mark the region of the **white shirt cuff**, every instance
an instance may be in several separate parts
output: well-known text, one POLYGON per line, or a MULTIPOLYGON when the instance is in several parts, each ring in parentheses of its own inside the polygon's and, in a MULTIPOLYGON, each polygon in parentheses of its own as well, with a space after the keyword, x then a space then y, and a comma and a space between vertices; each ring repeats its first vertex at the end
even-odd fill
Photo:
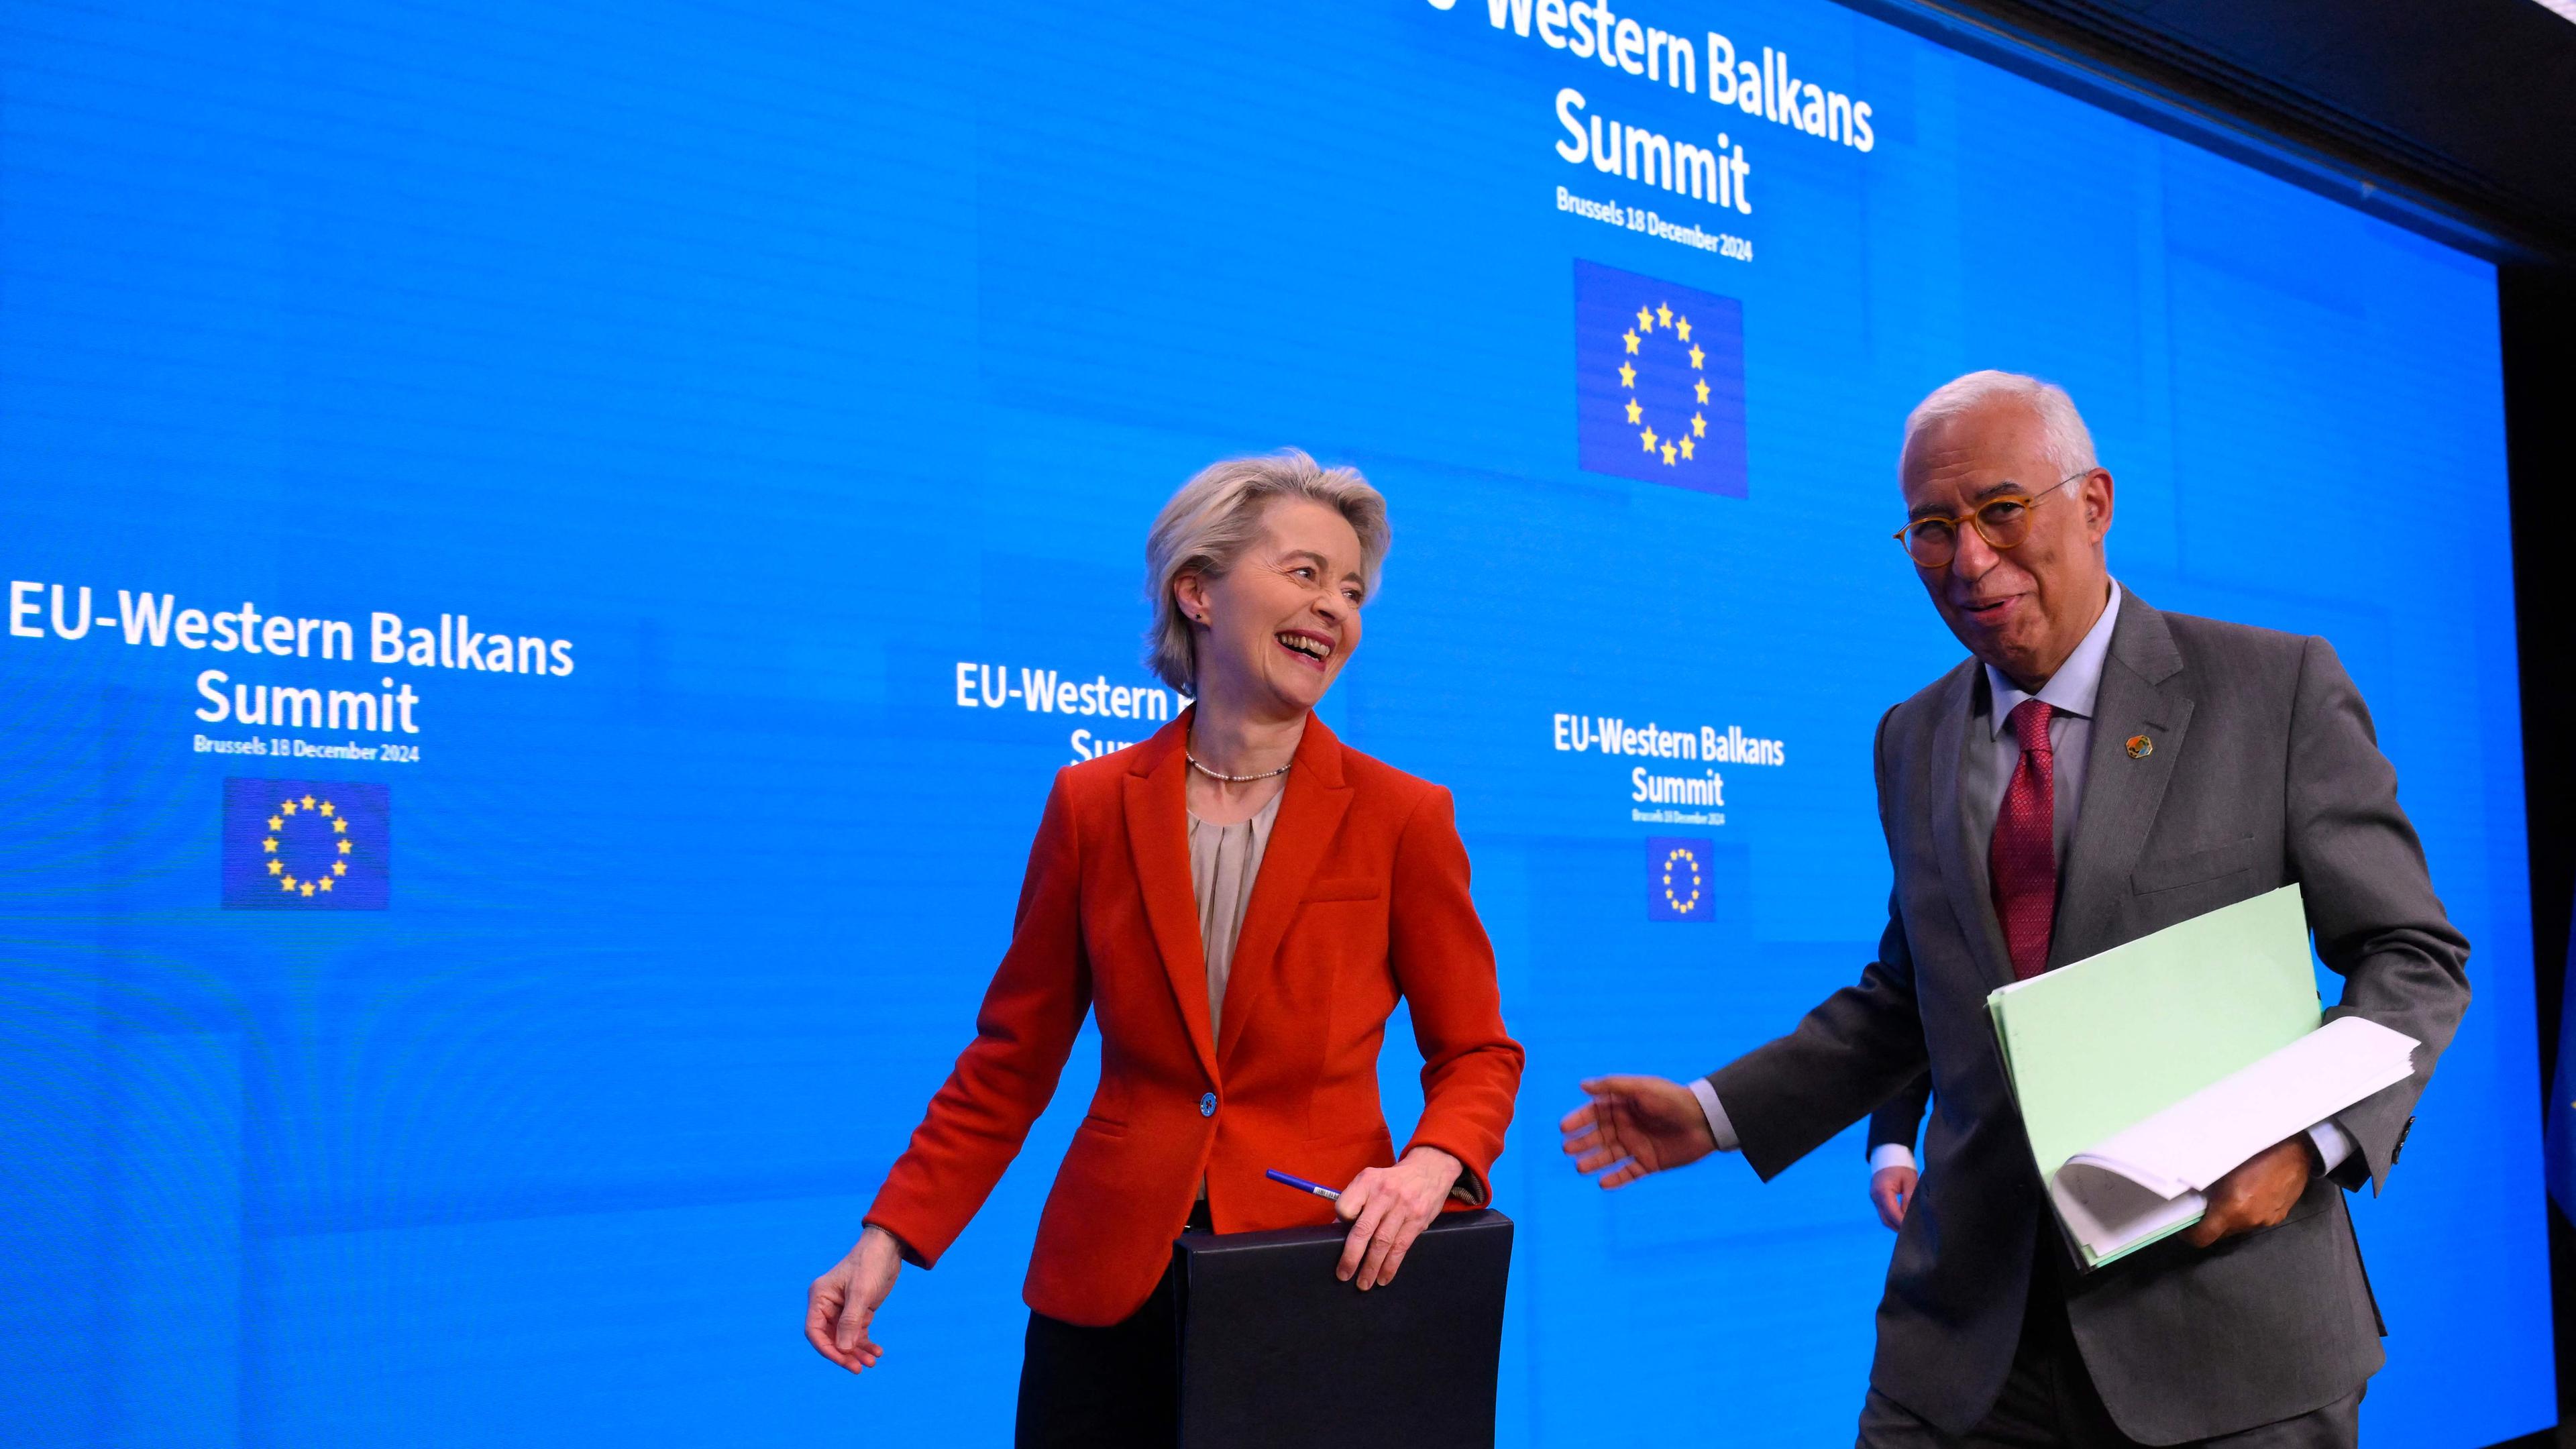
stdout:
POLYGON ((1739 1149, 1739 1140, 1710 1082, 1705 1077, 1693 1079, 1688 1085, 1702 1108, 1718 1151, 1732 1152, 1739 1149))
POLYGON ((2356 1149, 2356 1144, 2346 1131, 2331 1118, 2308 1129, 2308 1134, 2317 1151, 2325 1173, 2333 1173, 2356 1149))
POLYGON ((1915 1169, 1917 1165, 1915 1157, 1910 1147, 1900 1143, 1883 1143, 1872 1149, 1868 1158, 1868 1164, 1871 1174, 1891 1168, 1915 1169))

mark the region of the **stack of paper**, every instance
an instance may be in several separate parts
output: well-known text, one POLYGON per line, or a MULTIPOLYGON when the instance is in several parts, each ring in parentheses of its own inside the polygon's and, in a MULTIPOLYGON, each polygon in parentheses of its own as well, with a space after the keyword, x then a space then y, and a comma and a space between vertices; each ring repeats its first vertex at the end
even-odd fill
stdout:
POLYGON ((2189 920, 2099 955, 1992 993, 1988 1006, 2038 1166, 2065 1233, 2087 1268, 2107 1263, 2198 1222, 2208 1186, 2240 1163, 2398 1080, 2410 1072, 2414 1040, 2362 1018, 2344 1018, 2323 1029, 2300 892, 2295 885, 2189 920))

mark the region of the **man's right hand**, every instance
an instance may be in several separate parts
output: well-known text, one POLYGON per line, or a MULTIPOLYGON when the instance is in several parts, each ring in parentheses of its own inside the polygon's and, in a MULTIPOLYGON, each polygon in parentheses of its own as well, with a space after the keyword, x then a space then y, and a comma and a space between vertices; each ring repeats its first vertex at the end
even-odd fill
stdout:
POLYGON ((1919 1181, 1918 1169, 1905 1166, 1890 1166, 1874 1171, 1870 1184, 1870 1197, 1883 1224, 1893 1231, 1900 1228, 1919 1181))
POLYGON ((810 1285, 806 1334, 813 1347, 826 1358, 856 1373, 876 1365, 885 1351, 868 1336, 874 1314, 888 1295, 902 1265, 901 1245, 889 1231, 871 1224, 847 1256, 810 1285))
POLYGON ((1687 1165, 1718 1149, 1707 1118, 1696 1096, 1685 1085, 1652 1076, 1611 1076, 1584 1081, 1579 1086, 1592 1100, 1561 1120, 1565 1152, 1576 1157, 1576 1169, 1586 1175, 1610 1168, 1600 1179, 1602 1189, 1615 1189, 1651 1173, 1687 1165))

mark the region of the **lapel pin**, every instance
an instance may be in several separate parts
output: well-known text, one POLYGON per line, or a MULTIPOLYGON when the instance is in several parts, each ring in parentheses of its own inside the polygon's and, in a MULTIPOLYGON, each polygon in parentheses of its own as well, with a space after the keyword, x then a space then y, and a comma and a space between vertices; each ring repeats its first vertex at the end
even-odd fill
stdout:
POLYGON ((2152 754, 2154 747, 2153 741, 2145 734, 2131 736, 2125 743, 2126 752, 2133 759, 2143 759, 2152 754))

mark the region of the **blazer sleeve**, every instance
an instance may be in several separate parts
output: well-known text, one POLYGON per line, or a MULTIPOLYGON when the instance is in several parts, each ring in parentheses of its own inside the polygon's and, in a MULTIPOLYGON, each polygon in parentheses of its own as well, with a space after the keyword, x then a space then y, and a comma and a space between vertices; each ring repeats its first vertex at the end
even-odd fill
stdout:
POLYGON ((2334 1119, 2353 1140, 2375 1192, 2383 1187, 2412 1119, 2412 1111, 2468 1005, 2467 940, 2451 923, 2434 892, 2419 839, 2397 800, 2396 772, 2378 748, 2367 707, 2327 641, 2310 638, 2302 656, 2287 757, 2288 847, 2319 958, 2346 979, 2340 1002, 2327 1016, 2362 1015, 2419 1041, 2411 1076, 2338 1113, 2334 1119))
POLYGON ((1809 1012, 1792 1031, 1750 1052, 1708 1076, 1748 1163, 1765 1182, 1925 1074, 1928 1062, 1904 933, 1893 902, 1877 960, 1866 966, 1858 983, 1842 988, 1809 1012))
POLYGON ((964 1049, 864 1218, 897 1236, 910 1262, 932 1267, 981 1206, 1048 1104, 1091 1002, 1091 977, 1083 946, 1079 911, 1080 847, 1063 776, 1057 776, 1030 853, 1010 943, 983 999, 974 1040, 964 1049))
POLYGON ((1914 1149, 1932 1088, 1928 1071, 1913 1080, 1877 1108, 1869 1120, 1865 1150, 1874 1152, 1877 1147, 1892 1144, 1914 1149))
MULTIPOLYGON (((1910 952, 1897 896, 1891 889, 1888 918, 1876 960, 1865 967, 1859 981, 1836 992, 1807 1014, 1791 1032, 1752 1051, 1708 1076, 1748 1163, 1765 1182, 1927 1072, 1928 1062, 1910 952)), ((1881 721, 1874 751, 1883 831, 1888 831, 1886 736, 1893 709, 1881 721)))
POLYGON ((1397 842, 1390 885, 1389 950, 1398 987, 1409 1003, 1415 1039, 1423 1058, 1424 1109, 1406 1150, 1427 1145, 1447 1151, 1465 1167, 1456 1191, 1471 1206, 1490 1200, 1490 1168, 1503 1149, 1524 1064, 1524 1049, 1508 1035, 1502 1018, 1494 954, 1470 896, 1470 863, 1456 829, 1451 794, 1435 786, 1412 811, 1397 842))

